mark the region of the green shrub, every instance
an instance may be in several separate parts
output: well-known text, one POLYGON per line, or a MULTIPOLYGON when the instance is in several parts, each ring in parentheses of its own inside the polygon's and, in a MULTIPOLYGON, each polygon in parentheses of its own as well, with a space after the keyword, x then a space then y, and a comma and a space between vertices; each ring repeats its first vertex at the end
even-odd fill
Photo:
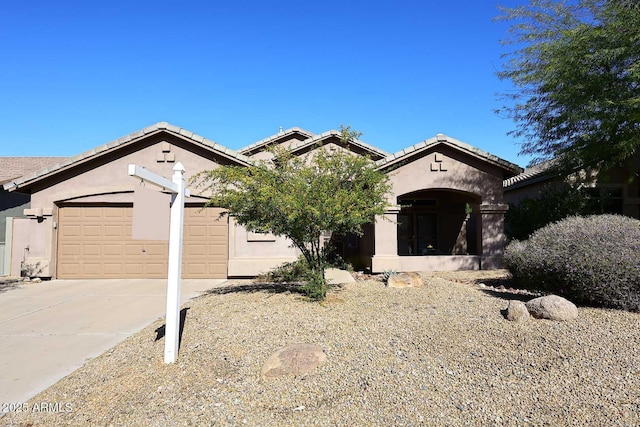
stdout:
POLYGON ((298 291, 312 300, 322 301, 325 297, 329 287, 320 272, 316 272, 311 270, 308 263, 304 257, 300 256, 298 260, 285 263, 258 277, 258 280, 276 283, 284 283, 295 284, 298 291))
POLYGON ((577 215, 584 216, 597 214, 610 213, 606 210, 607 202, 605 196, 594 195, 592 188, 574 188, 567 184, 560 185, 546 187, 535 197, 525 198, 519 201, 517 205, 511 204, 505 216, 505 233, 509 240, 514 239, 523 240, 528 238, 532 233, 548 224, 558 221, 570 216, 577 215))
POLYGON ((300 292, 310 299, 317 301, 321 301, 325 299, 329 286, 326 280, 322 276, 320 272, 313 271, 309 270, 303 279, 298 288, 300 292))
POLYGON ((258 277, 258 280, 277 283, 295 283, 304 279, 309 274, 309 267, 304 257, 300 257, 298 260, 285 263, 258 277))
POLYGON ((527 241, 512 241, 505 250, 505 262, 518 285, 528 289, 558 294, 582 303, 636 311, 640 311, 640 221, 619 215, 596 215, 587 217, 570 217, 548 225, 533 233, 527 241))

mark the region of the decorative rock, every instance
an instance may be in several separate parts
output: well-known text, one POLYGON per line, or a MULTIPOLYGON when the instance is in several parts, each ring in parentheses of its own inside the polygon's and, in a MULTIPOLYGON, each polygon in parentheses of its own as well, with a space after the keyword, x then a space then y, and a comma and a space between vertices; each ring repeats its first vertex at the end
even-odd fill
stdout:
POLYGON ((511 321, 519 323, 528 320, 530 316, 526 306, 522 301, 516 300, 510 300, 507 309, 507 313, 506 318, 511 321))
POLYGON ((575 319, 578 315, 577 307, 572 303, 564 298, 554 295, 550 295, 532 299, 526 303, 526 307, 531 315, 536 318, 563 321, 575 319))
POLYGON ((335 269, 325 269, 325 277, 326 281, 330 284, 340 284, 355 283, 355 280, 351 273, 345 270, 335 269))
POLYGON ((261 376, 263 380, 277 377, 285 375, 293 375, 297 376, 307 373, 321 364, 326 360, 326 355, 320 346, 313 344, 292 344, 277 351, 270 356, 262 367, 261 376))
POLYGON ((400 273, 389 276, 387 283, 388 287, 393 288, 397 288, 418 287, 422 286, 423 282, 418 273, 412 272, 405 273, 400 273))
POLYGON ((31 283, 35 283, 35 284, 43 282, 42 281, 42 279, 38 277, 31 279, 31 283))

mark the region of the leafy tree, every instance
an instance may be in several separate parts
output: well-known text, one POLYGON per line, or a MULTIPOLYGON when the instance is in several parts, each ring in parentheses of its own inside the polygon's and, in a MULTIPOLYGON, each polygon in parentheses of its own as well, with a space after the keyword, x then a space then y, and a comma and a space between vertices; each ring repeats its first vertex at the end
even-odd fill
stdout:
MULTIPOLYGON (((304 291, 314 299, 324 299, 328 287, 324 278, 324 271, 327 252, 322 242, 333 234, 340 235, 351 233, 361 235, 363 225, 374 220, 375 215, 383 214, 387 201, 386 196, 390 189, 388 178, 385 174, 375 169, 371 160, 341 150, 331 151, 322 148, 312 151, 308 157, 296 157, 286 150, 275 148, 273 160, 259 161, 247 167, 233 166, 223 166, 198 174, 195 180, 213 195, 206 205, 226 208, 236 221, 251 231, 268 232, 289 238, 302 253, 308 265, 310 272, 304 291)), ((347 128, 342 128, 341 139, 344 144, 350 144, 360 134, 347 128)))
POLYGON ((583 216, 606 213, 609 201, 606 194, 594 193, 593 188, 573 187, 566 183, 546 187, 535 197, 522 199, 517 205, 511 204, 505 216, 505 233, 509 239, 524 240, 537 230, 547 225, 561 220, 567 217, 576 215, 583 216))
POLYGON ((557 163, 562 171, 574 170, 578 167, 605 169, 621 163, 636 153, 640 145, 640 3, 635 0, 574 0, 570 1, 530 0, 528 5, 512 8, 501 8, 503 14, 498 19, 512 22, 505 44, 514 46, 514 50, 504 55, 505 60, 504 69, 497 74, 502 80, 510 80, 516 88, 515 92, 504 94, 510 105, 497 112, 505 112, 515 120, 518 128, 510 133, 525 140, 521 152, 535 157, 536 161, 557 157, 562 160, 557 163))

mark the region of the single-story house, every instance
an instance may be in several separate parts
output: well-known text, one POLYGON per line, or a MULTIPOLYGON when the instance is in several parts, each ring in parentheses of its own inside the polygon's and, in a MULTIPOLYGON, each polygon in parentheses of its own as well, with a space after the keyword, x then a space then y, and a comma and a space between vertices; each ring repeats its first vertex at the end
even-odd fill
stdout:
MULTIPOLYGON (((0 212, 8 218, 5 233, 7 267, 4 274, 70 279, 89 278, 166 278, 168 243, 161 240, 133 240, 132 235, 132 211, 141 183, 127 174, 128 164, 135 164, 170 179, 175 164, 180 161, 185 167, 187 180, 196 173, 224 165, 246 166, 256 160, 270 157, 267 147, 279 145, 298 155, 306 155, 320 148, 345 150, 372 158, 379 169, 389 174, 392 188, 386 213, 366 227, 364 236, 340 236, 331 241, 343 256, 375 272, 391 269, 406 271, 472 269, 490 269, 500 266, 504 243, 503 220, 507 207, 503 199, 503 181, 522 172, 520 167, 462 142, 441 134, 392 154, 357 140, 344 145, 337 130, 316 135, 298 128, 286 130, 236 151, 166 122, 161 122, 70 158, 59 158, 38 169, 7 178, 0 198, 21 194, 22 212, 0 212)), ((249 232, 230 217, 219 218, 220 208, 202 208, 207 198, 193 189, 186 201, 183 253, 183 278, 217 278, 254 276, 284 262, 296 259, 298 254, 284 237, 249 232)))
POLYGON ((524 199, 534 199, 539 198, 545 189, 559 186, 566 183, 573 184, 577 183, 590 189, 594 196, 605 196, 608 204, 604 207, 607 213, 619 214, 640 219, 640 182, 639 178, 640 170, 640 154, 637 154, 624 163, 607 170, 592 171, 588 174, 581 170, 577 170, 574 174, 564 177, 553 170, 553 159, 537 164, 526 169, 520 174, 509 178, 504 181, 504 201, 509 204, 517 205, 524 199), (576 175, 581 175, 581 181, 576 181, 576 175))

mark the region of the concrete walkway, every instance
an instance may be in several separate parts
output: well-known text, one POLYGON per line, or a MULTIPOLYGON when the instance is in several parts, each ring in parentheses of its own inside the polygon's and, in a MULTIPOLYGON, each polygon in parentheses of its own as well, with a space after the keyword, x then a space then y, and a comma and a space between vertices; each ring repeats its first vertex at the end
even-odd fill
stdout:
MULTIPOLYGON (((15 403, 24 402, 83 365, 89 359, 97 356, 164 315, 166 308, 166 279, 148 280, 81 280, 65 281, 61 280, 38 283, 0 284, 0 403, 15 403)), ((221 284, 225 280, 193 280, 183 279, 182 284, 182 302, 199 295, 208 289, 221 284)))

